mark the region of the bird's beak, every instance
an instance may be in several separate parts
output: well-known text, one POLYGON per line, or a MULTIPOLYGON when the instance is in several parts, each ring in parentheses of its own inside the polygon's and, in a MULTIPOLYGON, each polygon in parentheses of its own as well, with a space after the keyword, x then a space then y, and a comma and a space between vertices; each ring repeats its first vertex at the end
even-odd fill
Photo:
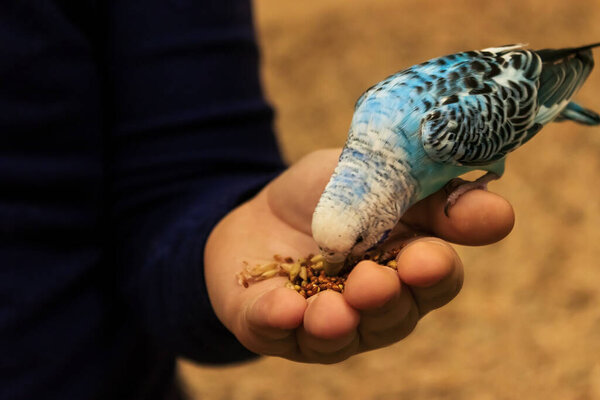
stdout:
POLYGON ((325 260, 324 264, 323 265, 325 273, 329 276, 336 276, 342 269, 344 265, 344 261, 338 262, 332 262, 325 260))
POLYGON ((344 266, 346 258, 345 254, 339 253, 329 254, 324 256, 324 270, 328 276, 334 276, 338 274, 344 266))

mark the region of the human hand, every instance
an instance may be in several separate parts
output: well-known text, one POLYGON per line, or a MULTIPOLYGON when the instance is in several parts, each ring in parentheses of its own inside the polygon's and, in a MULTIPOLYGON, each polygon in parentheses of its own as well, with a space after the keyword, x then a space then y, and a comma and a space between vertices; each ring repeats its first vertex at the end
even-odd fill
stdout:
POLYGON ((321 292, 307 300, 294 291, 283 286, 287 278, 278 277, 254 283, 247 288, 239 286, 234 276, 243 268, 243 262, 262 265, 275 254, 300 258, 310 253, 317 254, 318 248, 311 235, 310 225, 315 206, 337 162, 340 150, 323 150, 308 155, 269 184, 254 198, 234 210, 217 225, 209 237, 205 252, 205 274, 210 299, 217 316, 245 347, 259 354, 273 355, 304 362, 331 363, 341 361, 357 353, 386 346, 402 339, 412 331, 420 318, 433 309, 443 306, 456 296, 462 286, 463 270, 460 259, 447 241, 468 245, 481 245, 495 242, 508 235, 515 221, 510 203, 496 195, 479 189, 464 194, 452 208, 448 218, 444 213, 446 198, 443 190, 414 205, 404 216, 385 245, 393 247, 404 246, 397 258, 397 271, 366 261, 359 262, 348 277, 343 295, 329 290, 321 292))

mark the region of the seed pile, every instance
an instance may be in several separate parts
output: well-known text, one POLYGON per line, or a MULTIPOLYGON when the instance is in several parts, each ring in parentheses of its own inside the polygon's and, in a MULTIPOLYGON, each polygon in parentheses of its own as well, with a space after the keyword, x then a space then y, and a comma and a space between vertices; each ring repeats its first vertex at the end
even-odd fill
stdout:
POLYGON ((295 261, 290 257, 273 256, 273 261, 252 266, 245 262, 243 270, 237 274, 238 283, 247 288, 251 283, 277 276, 287 276, 289 280, 286 284, 286 287, 293 289, 306 298, 310 297, 324 290, 333 290, 341 293, 344 289, 346 280, 350 272, 358 262, 368 259, 390 268, 396 269, 396 263, 395 259, 400 249, 396 249, 386 252, 377 251, 373 253, 367 253, 362 257, 348 261, 338 276, 327 276, 324 270, 324 259, 322 255, 310 255, 295 261))
POLYGON ((286 283, 286 287, 293 289, 306 298, 313 296, 323 290, 333 290, 341 293, 344 289, 345 282, 349 273, 347 272, 338 276, 327 276, 323 268, 323 259, 321 254, 313 257, 307 258, 305 262, 300 264, 301 266, 300 273, 292 279, 290 275, 290 281, 286 283))

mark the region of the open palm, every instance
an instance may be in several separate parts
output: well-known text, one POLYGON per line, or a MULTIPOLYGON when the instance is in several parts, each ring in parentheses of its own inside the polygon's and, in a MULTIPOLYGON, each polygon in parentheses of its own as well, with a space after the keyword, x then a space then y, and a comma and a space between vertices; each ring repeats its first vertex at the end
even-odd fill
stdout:
POLYGON ((397 271, 366 261, 359 263, 350 274, 343 294, 326 290, 307 300, 294 291, 284 287, 285 278, 279 277, 252 284, 248 289, 237 284, 235 276, 246 262, 251 264, 268 262, 274 254, 299 258, 319 251, 310 231, 312 214, 319 198, 337 162, 340 150, 323 150, 308 155, 268 185, 255 197, 230 213, 213 230, 205 249, 205 272, 210 299, 218 317, 248 349, 260 354, 275 355, 299 361, 329 363, 340 361, 360 352, 385 346, 400 340, 411 332, 420 318, 428 312, 449 302, 460 291, 463 274, 462 265, 456 253, 444 240, 469 245, 482 245, 500 240, 512 230, 514 216, 510 204, 495 194, 478 190, 465 194, 451 210, 449 218, 444 215, 445 193, 438 192, 412 207, 405 215, 389 241, 391 246, 405 245, 397 259, 397 271))

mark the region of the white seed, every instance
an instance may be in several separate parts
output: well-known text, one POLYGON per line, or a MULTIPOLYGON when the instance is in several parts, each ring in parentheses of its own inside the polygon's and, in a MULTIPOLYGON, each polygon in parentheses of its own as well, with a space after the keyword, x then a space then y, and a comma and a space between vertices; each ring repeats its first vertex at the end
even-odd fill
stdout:
POLYGON ((247 271, 253 276, 259 276, 268 271, 273 270, 277 271, 279 269, 277 263, 266 263, 268 264, 257 265, 247 271))
POLYGON ((300 278, 304 281, 306 281, 308 279, 307 272, 307 268, 303 266, 300 269, 299 274, 300 278))
POLYGON ((280 266, 285 272, 289 274, 292 269, 293 265, 294 264, 288 263, 281 263, 280 266))
POLYGON ((318 254, 318 255, 313 256, 310 261, 313 263, 317 263, 317 262, 325 260, 322 254, 318 254))
POLYGON ((263 272, 260 276, 260 277, 264 279, 270 278, 276 275, 279 271, 277 269, 274 269, 263 272))
POLYGON ((301 267, 299 263, 293 263, 291 269, 289 272, 289 277, 290 281, 293 281, 298 275, 300 271, 301 267))

